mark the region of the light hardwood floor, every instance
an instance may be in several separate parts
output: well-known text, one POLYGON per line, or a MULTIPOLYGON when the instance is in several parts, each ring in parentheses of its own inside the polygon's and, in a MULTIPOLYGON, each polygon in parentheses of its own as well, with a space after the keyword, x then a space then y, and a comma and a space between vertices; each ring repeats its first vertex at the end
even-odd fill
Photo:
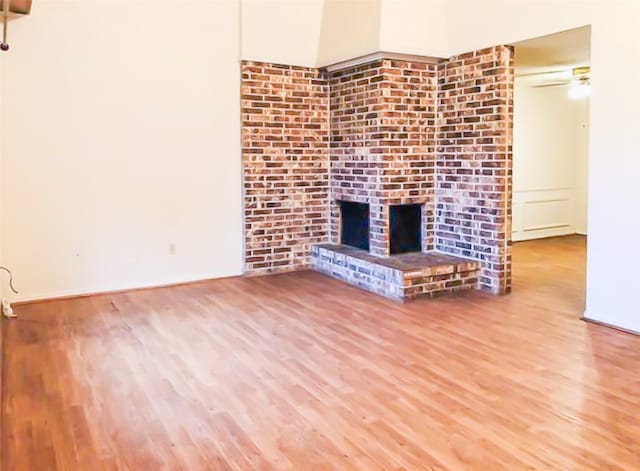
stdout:
POLYGON ((19 319, 4 323, 5 356, 2 441, 4 470, 260 470, 443 469, 640 470, 640 338, 578 320, 582 312, 584 276, 584 238, 571 237, 516 244, 514 251, 514 293, 506 297, 493 297, 478 293, 398 304, 311 272, 256 278, 237 278, 171 288, 26 305, 18 308, 19 319))

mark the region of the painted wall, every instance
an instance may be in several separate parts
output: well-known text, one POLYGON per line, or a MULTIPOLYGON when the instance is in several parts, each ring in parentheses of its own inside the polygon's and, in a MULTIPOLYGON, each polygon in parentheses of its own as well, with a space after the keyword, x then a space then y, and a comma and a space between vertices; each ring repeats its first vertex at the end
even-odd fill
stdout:
MULTIPOLYGON (((243 10, 244 30, 240 36, 236 2, 181 1, 179 10, 171 0, 127 2, 125 15, 119 1, 37 1, 31 17, 12 24, 13 53, 2 57, 3 128, 2 133, 2 261, 15 267, 24 298, 127 287, 238 273, 240 269, 241 230, 238 105, 238 37, 243 38, 242 57, 307 65, 318 61, 322 17, 320 0, 288 1, 306 5, 309 11, 285 8, 269 17, 266 4, 263 16, 243 10), (306 34, 299 36, 278 28, 293 23, 306 34), (176 243, 176 255, 168 253, 171 244, 176 243)), ((640 331, 640 311, 635 308, 635 262, 640 256, 626 243, 640 231, 640 218, 635 217, 639 198, 637 146, 639 95, 630 92, 640 80, 640 48, 628 47, 640 21, 640 4, 635 0, 446 0, 447 56, 494 45, 514 42, 591 23, 592 27, 592 83, 589 181, 588 317, 640 331)), ((364 48, 344 42, 344 55, 364 48)), ((382 33, 382 44, 389 44, 389 33, 382 33)), ((381 6, 383 31, 385 6, 381 6)))
POLYGON ((384 51, 446 58, 450 56, 448 44, 448 36, 445 5, 445 0, 381 0, 380 50, 384 51))
POLYGON ((585 180, 588 155, 588 99, 573 100, 568 97, 568 87, 533 88, 527 81, 516 78, 514 105, 513 157, 514 162, 513 187, 513 240, 522 240, 579 233, 586 233, 586 198, 587 190, 585 180))
POLYGON ((379 51, 386 51, 440 57, 449 57, 445 0, 242 0, 242 59, 305 66, 323 66, 379 51))
POLYGON ((451 0, 447 5, 450 46, 452 50, 469 50, 493 44, 513 42, 588 24, 592 25, 591 40, 592 93, 590 107, 588 232, 589 236, 587 268, 587 304, 586 317, 640 332, 640 311, 637 307, 635 269, 640 260, 640 252, 628 244, 640 231, 640 218, 636 217, 640 191, 637 181, 640 170, 636 139, 640 125, 637 114, 640 104, 640 95, 631 92, 640 79, 640 48, 629 47, 629 42, 634 36, 640 23, 640 4, 634 0, 618 1, 525 1, 501 0, 476 2, 471 0, 451 0))
POLYGON ((241 59, 305 66, 316 66, 319 49, 323 15, 324 0, 241 0, 241 59))
POLYGON ((379 47, 381 0, 242 0, 242 59, 312 67, 330 64, 378 51, 379 47))
MULTIPOLYGON (((1 212, 3 205, 3 200, 4 198, 2 190, 3 173, 2 158, 2 151, 3 153, 1 142, 2 137, 1 132, 3 127, 2 122, 3 113, 2 112, 3 107, 2 92, 2 79, 3 63, 0 58, 0 264, 2 264, 4 259, 3 256, 3 222, 4 218, 1 212)), ((6 295, 9 290, 8 275, 1 270, 4 273, 0 273, 0 299, 6 299, 6 295)))
POLYGON ((2 56, 2 163, 1 168, 2 262, 14 269, 21 299, 28 299, 153 285, 241 274, 242 228, 239 117, 239 7, 236 1, 213 2, 185 1, 177 9, 174 0, 123 2, 114 1, 52 1, 34 3, 32 16, 11 23, 11 53, 2 56))
POLYGON ((380 50, 379 43, 381 12, 380 0, 325 0, 324 4, 319 48, 316 65, 322 66, 364 55, 380 50))
POLYGON ((445 0, 242 0, 242 55, 243 59, 307 66, 323 66, 379 51, 386 51, 448 58, 447 31, 445 0))
POLYGON ((577 101, 579 119, 576 131, 576 140, 577 146, 576 153, 577 159, 576 163, 575 186, 576 190, 575 195, 575 207, 574 211, 575 217, 574 221, 576 233, 584 235, 588 234, 588 205, 589 189, 588 185, 589 171, 589 154, 590 118, 590 98, 577 101))

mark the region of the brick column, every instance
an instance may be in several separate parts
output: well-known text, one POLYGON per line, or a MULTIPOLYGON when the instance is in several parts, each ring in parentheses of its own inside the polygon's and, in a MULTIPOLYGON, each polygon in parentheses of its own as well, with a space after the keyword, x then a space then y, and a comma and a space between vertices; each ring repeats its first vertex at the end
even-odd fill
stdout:
POLYGON ((328 242, 329 226, 329 171, 328 148, 329 128, 328 85, 323 75, 318 69, 254 62, 242 62, 242 150, 245 226, 245 268, 247 273, 264 273, 308 268, 311 244, 328 242))
POLYGON ((438 66, 439 88, 439 126, 438 131, 436 247, 440 251, 481 260, 483 264, 480 280, 480 287, 495 294, 510 292, 511 286, 511 249, 512 147, 513 85, 514 81, 513 50, 507 46, 499 46, 452 57, 438 66))

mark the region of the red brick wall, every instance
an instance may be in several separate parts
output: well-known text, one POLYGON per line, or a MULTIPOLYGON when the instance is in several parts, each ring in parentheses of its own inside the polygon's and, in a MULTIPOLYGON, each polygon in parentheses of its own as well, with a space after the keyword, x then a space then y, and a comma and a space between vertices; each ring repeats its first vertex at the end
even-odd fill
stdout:
POLYGON ((261 273, 293 270, 307 267, 309 263, 310 245, 328 241, 329 181, 328 149, 329 129, 329 104, 327 83, 319 69, 278 65, 256 62, 242 62, 242 149, 245 226, 245 268, 248 273, 261 273))
POLYGON ((437 181, 436 249, 447 253, 465 256, 484 261, 479 284, 483 289, 496 293, 509 293, 511 286, 511 234, 512 162, 511 143, 514 69, 512 48, 506 46, 499 46, 454 57, 438 66, 439 88, 439 115, 437 181))
POLYGON ((383 59, 374 62, 345 69, 329 74, 330 95, 331 145, 331 238, 334 243, 339 242, 340 220, 337 200, 370 203, 370 252, 377 255, 389 255, 389 205, 406 204, 423 204, 423 247, 425 251, 433 248, 436 121, 436 65, 432 64, 383 59))
POLYGON ((380 199, 378 180, 382 170, 382 151, 377 145, 375 134, 378 130, 381 112, 383 108, 381 82, 384 78, 381 71, 382 60, 338 71, 328 75, 330 95, 330 167, 331 237, 332 243, 340 243, 340 216, 337 200, 343 200, 370 204, 370 228, 374 235, 370 237, 370 252, 381 253, 383 244, 378 238, 382 236, 375 233, 377 227, 382 225, 383 215, 380 199))
POLYGON ((246 272, 257 273, 307 268, 311 244, 339 241, 340 221, 336 200, 371 203, 371 253, 389 255, 389 204, 423 204, 423 250, 433 249, 482 260, 481 287, 495 293, 509 292, 511 276, 510 241, 511 201, 511 133, 513 74, 513 55, 510 47, 500 46, 455 57, 438 65, 386 59, 329 73, 317 69, 248 62, 242 64, 242 126, 245 205, 246 272))

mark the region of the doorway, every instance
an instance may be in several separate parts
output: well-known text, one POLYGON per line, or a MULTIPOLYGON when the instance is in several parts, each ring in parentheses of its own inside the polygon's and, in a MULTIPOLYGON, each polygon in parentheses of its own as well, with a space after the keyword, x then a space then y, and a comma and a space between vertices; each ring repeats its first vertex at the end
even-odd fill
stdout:
POLYGON ((515 70, 513 132, 513 266, 514 284, 517 289, 531 290, 540 296, 555 290, 563 291, 567 311, 581 316, 584 310, 585 296, 586 247, 588 232, 587 214, 589 106, 590 84, 590 25, 579 28, 515 43, 515 70))

